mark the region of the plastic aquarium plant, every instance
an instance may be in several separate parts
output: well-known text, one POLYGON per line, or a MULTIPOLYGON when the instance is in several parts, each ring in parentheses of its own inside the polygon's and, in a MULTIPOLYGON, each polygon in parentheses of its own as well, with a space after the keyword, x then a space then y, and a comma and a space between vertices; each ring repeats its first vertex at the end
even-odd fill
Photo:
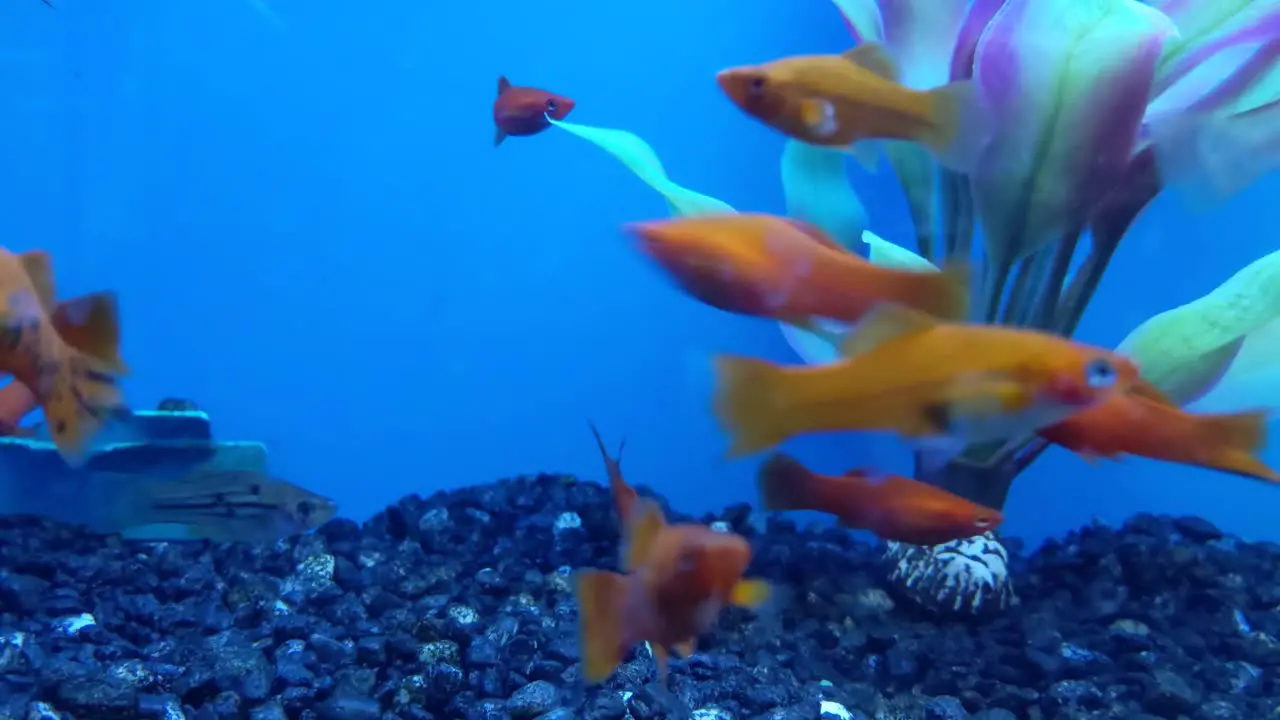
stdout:
MULTIPOLYGON (((1237 157, 1280 150, 1270 129, 1280 127, 1279 0, 864 0, 835 0, 857 42, 881 42, 898 61, 903 84, 923 90, 968 77, 978 83, 999 126, 971 176, 942 169, 922 148, 902 143, 883 143, 886 157, 906 196, 914 228, 915 253, 866 232, 867 216, 847 182, 844 155, 788 141, 781 162, 788 214, 816 223, 853 250, 866 243, 871 261, 928 271, 951 258, 970 259, 978 279, 975 319, 1073 334, 1121 240, 1147 205, 1164 189, 1163 172, 1196 159, 1206 138, 1233 137, 1237 157)), ((890 543, 891 578, 926 607, 969 614, 1001 609, 1015 599, 1007 574, 1007 555, 997 536, 990 535, 928 548, 890 543)), ((1032 436, 969 449, 943 468, 926 474, 917 458, 917 476, 985 505, 1002 508, 1012 481, 1048 447, 1044 441, 1032 436)), ((666 199, 673 215, 733 211, 728 204, 674 184, 649 145, 627 132, 556 123, 614 155, 666 199)), ((1245 340, 1274 315, 1237 318, 1222 342, 1183 347, 1184 366, 1162 368, 1171 377, 1192 378, 1201 394, 1219 380, 1245 340)), ((1141 364, 1215 321, 1201 313, 1182 313, 1186 320, 1138 330, 1126 342, 1141 364)), ((834 350, 817 337, 792 327, 782 328, 799 355, 811 362, 834 358, 834 350)), ((1229 195, 1259 173, 1221 173, 1210 178, 1213 191, 1229 195)))

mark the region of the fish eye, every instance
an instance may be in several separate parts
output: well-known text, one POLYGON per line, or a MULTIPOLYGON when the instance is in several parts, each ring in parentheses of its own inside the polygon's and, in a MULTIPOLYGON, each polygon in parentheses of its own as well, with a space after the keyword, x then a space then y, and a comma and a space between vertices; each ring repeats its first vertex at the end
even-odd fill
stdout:
POLYGON ((765 78, 758 76, 751 79, 748 85, 748 90, 751 95, 757 96, 763 93, 765 89, 765 78))
POLYGON ((1092 361, 1086 366, 1085 373, 1086 381, 1090 388, 1101 389, 1108 388, 1115 384, 1117 377, 1116 369, 1111 362, 1104 358, 1099 358, 1092 361))
POLYGON ((301 501, 297 504, 296 509, 299 515, 304 518, 310 517, 314 511, 314 505, 309 501, 301 501))
POLYGON ((547 99, 545 105, 547 112, 556 112, 558 105, 554 99, 547 99))

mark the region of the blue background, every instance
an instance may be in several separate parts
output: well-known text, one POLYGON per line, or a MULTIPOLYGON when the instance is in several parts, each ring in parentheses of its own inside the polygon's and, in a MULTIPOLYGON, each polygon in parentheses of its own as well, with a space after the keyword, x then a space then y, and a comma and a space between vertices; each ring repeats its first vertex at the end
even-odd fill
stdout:
MULTIPOLYGON (((654 0, 644 3, 358 3, 327 0, 190 0, 181 3, 60 1, 55 11, 34 0, 9 0, 0 11, 0 241, 15 251, 40 247, 53 253, 61 295, 110 286, 123 295, 130 400, 144 408, 169 395, 192 397, 212 414, 219 437, 268 441, 276 472, 339 500, 345 515, 362 519, 400 496, 540 471, 563 471, 601 480, 602 468, 585 420, 594 417, 610 445, 627 434, 626 473, 632 482, 651 485, 691 512, 753 498, 754 459, 730 463, 708 408, 708 355, 723 351, 794 361, 775 326, 706 309, 672 289, 618 231, 621 223, 666 215, 664 202, 607 154, 557 129, 492 148, 491 107, 499 74, 575 98, 574 122, 632 130, 653 144, 675 181, 748 210, 783 212, 778 163, 783 140, 737 112, 716 89, 712 74, 723 67, 796 53, 842 51, 849 35, 832 4, 654 0)), ((1278 189, 1260 184, 1212 213, 1192 214, 1171 198, 1160 198, 1126 240, 1079 332, 1084 340, 1112 346, 1147 316, 1206 293, 1246 263, 1272 250, 1263 214, 1278 189)), ((1100 517, 1114 523, 1139 510, 1199 514, 1251 538, 1280 538, 1264 509, 1276 502, 1275 489, 1232 477, 1135 460, 1094 466, 1054 449, 1014 485, 1005 529, 1034 541, 1100 517)), ((794 441, 787 447, 819 471, 871 464, 904 472, 907 453, 889 438, 832 436, 794 441)), ((887 176, 855 178, 877 234, 901 242, 911 233, 900 192, 887 176)))

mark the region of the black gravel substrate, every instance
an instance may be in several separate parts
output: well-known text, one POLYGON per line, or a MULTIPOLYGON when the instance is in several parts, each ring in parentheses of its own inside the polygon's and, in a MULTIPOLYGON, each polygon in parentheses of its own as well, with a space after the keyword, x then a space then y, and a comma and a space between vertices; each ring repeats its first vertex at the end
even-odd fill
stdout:
POLYGON ((770 579, 783 590, 773 608, 761 615, 729 609, 692 659, 674 662, 668 690, 659 685, 643 646, 605 685, 587 688, 578 680, 575 605, 568 586, 572 568, 615 566, 618 536, 607 489, 546 475, 401 501, 363 526, 342 520, 275 546, 129 543, 30 518, 0 521, 0 718, 106 720, 117 718, 435 720, 694 718, 699 720, 841 718, 1008 720, 1046 718, 1261 720, 1280 708, 1280 545, 1236 542, 1202 520, 1137 516, 1122 528, 1088 527, 1026 558, 1011 547, 1021 606, 984 625, 929 620, 884 593, 879 550, 832 528, 800 528, 781 516, 761 523, 744 504, 702 522, 722 521, 751 540, 757 552, 750 574, 770 579))

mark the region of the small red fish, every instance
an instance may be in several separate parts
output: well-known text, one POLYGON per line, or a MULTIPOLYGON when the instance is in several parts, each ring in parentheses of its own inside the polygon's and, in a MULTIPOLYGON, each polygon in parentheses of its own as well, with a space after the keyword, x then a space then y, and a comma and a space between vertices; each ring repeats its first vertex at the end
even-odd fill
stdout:
POLYGON ((588 424, 594 436, 606 468, 611 494, 614 500, 617 515, 620 526, 625 529, 626 522, 632 518, 635 504, 638 498, 638 494, 624 479, 621 471, 620 462, 622 451, 625 446, 625 439, 619 443, 616 456, 611 456, 607 450, 599 433, 593 422, 588 424))
POLYGON ((790 456, 777 453, 760 467, 758 481, 763 507, 768 510, 812 510, 834 515, 844 527, 871 531, 883 539, 929 546, 983 534, 999 526, 1004 519, 1001 512, 974 503, 934 486, 909 478, 893 475, 876 475, 861 469, 852 470, 842 476, 823 475, 815 473, 790 456))
POLYGON ((513 86, 503 75, 498 82, 498 93, 493 106, 493 114, 496 127, 494 146, 500 145, 507 136, 527 136, 536 134, 551 126, 548 119, 563 120, 576 105, 572 99, 536 88, 513 86))
POLYGON ((659 678, 665 681, 669 651, 673 650, 686 657, 695 651, 696 636, 710 629, 725 605, 759 608, 769 597, 769 587, 764 581, 742 579, 752 552, 745 538, 731 533, 720 533, 698 524, 667 524, 658 505, 642 497, 634 505, 634 517, 624 525, 627 541, 622 554, 624 574, 599 570, 578 571, 575 592, 579 607, 579 635, 585 681, 595 684, 608 678, 631 646, 648 641, 657 664, 659 678))

